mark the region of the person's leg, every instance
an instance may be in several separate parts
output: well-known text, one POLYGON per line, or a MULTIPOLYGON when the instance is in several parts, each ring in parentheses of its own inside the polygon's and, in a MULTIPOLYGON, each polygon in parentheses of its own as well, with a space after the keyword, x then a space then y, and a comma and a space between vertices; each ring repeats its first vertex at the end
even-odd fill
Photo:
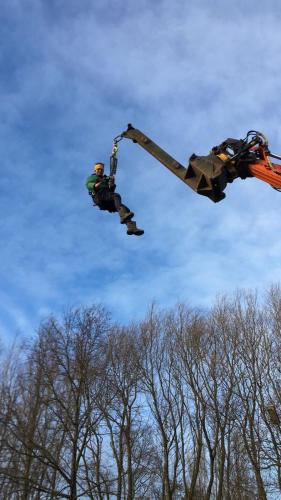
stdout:
MULTIPOLYGON (((135 235, 139 236, 145 233, 143 230, 137 227, 136 222, 131 220, 134 215, 127 206, 122 203, 121 196, 117 193, 105 192, 102 197, 100 197, 98 205, 101 209, 109 209, 107 205, 110 203, 114 206, 116 211, 119 213, 120 219, 121 224, 126 224, 127 228, 127 235, 135 235)), ((112 209, 108 211, 113 211, 112 209)))
POLYGON ((122 224, 128 222, 126 221, 131 220, 134 215, 127 206, 122 203, 121 196, 117 193, 111 193, 112 199, 114 203, 116 209, 119 213, 120 217, 120 221, 122 224))

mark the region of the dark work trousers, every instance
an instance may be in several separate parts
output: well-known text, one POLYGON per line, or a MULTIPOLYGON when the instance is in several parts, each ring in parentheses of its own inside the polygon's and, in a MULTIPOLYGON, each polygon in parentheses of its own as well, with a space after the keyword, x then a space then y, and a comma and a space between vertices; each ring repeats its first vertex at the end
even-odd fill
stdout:
POLYGON ((103 210, 107 210, 111 212, 118 212, 121 208, 126 212, 130 212, 129 208, 122 203, 121 196, 117 193, 112 192, 108 190, 107 190, 100 193, 94 193, 93 195, 93 199, 95 203, 96 204, 103 210))

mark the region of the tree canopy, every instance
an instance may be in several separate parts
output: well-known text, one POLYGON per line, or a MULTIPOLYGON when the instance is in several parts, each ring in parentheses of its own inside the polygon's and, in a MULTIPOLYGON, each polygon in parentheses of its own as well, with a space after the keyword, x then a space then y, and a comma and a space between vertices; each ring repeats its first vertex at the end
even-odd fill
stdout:
POLYGON ((246 500, 270 498, 270 493, 281 492, 281 289, 273 287, 261 301, 252 291, 218 299, 211 311, 201 312, 182 304, 166 311, 151 307, 143 320, 125 327, 111 322, 109 314, 100 306, 70 310, 61 318, 49 317, 41 324, 35 338, 8 353, 2 352, 0 422, 0 489, 4 498, 39 499, 65 498, 71 500, 80 498, 99 499, 207 499, 246 500))

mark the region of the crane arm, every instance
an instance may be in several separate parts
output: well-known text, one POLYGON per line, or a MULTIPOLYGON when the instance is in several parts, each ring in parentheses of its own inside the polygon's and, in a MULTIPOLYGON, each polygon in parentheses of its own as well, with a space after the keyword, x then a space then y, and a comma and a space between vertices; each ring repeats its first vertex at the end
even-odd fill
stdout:
POLYGON ((174 174, 178 177, 184 182, 187 183, 185 178, 186 172, 186 168, 182 165, 148 137, 140 131, 129 124, 128 129, 121 134, 122 137, 130 139, 134 142, 139 144, 143 148, 147 151, 161 163, 165 166, 174 174))
MULTIPOLYGON (((257 162, 249 164, 248 169, 252 176, 253 176, 271 185, 274 189, 281 190, 281 165, 279 164, 269 163, 265 160, 261 160, 257 162)), ((275 157, 277 155, 270 155, 275 157)))
POLYGON ((127 130, 121 134, 121 138, 127 138, 138 144, 147 151, 192 189, 198 193, 208 197, 215 202, 219 201, 225 197, 223 191, 227 183, 232 181, 237 176, 236 172, 231 172, 231 168, 225 167, 224 162, 214 155, 206 161, 204 157, 191 156, 189 164, 187 168, 182 165, 143 133, 129 124, 127 130), (200 163, 198 160, 200 157, 200 163))
POLYGON ((270 154, 267 146, 267 142, 263 134, 253 131, 248 132, 246 139, 242 140, 228 139, 219 146, 213 148, 211 152, 208 156, 198 156, 194 154, 190 156, 187 168, 182 165, 142 132, 129 124, 127 130, 117 137, 119 141, 122 138, 130 139, 135 143, 137 143, 192 189, 199 194, 206 196, 215 202, 221 201, 225 197, 224 190, 227 184, 239 177, 243 179, 254 176, 268 183, 276 189, 281 189, 281 165, 272 164, 268 157, 271 156, 281 160, 279 156, 270 154), (229 155, 229 146, 234 153, 229 155), (224 154, 220 156, 220 153, 228 153, 228 157, 224 154))

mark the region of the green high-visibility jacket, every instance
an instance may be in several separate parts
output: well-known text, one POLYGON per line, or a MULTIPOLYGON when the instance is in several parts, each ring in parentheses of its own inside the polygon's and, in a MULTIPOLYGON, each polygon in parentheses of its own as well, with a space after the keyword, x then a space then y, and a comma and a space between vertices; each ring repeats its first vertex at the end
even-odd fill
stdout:
POLYGON ((104 175, 101 179, 101 177, 94 174, 93 174, 87 178, 86 182, 86 186, 89 192, 101 192, 105 190, 105 189, 109 189, 109 184, 108 186, 109 180, 110 179, 106 176, 104 175), (102 179, 102 184, 97 188, 95 188, 95 184, 101 181, 102 179))

